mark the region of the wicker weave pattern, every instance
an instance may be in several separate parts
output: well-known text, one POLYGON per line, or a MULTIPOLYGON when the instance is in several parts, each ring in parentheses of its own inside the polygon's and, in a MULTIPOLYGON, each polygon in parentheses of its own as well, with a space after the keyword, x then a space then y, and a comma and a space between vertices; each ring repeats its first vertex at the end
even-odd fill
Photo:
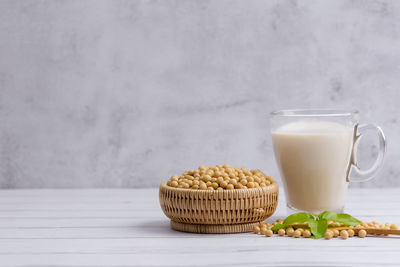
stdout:
POLYGON ((167 186, 165 182, 160 185, 159 196, 160 204, 165 214, 173 221, 182 223, 191 224, 224 225, 252 223, 262 221, 272 215, 276 208, 278 200, 278 184, 275 182, 269 186, 260 188, 227 190, 221 191, 198 190, 174 188, 167 186))
POLYGON ((170 224, 172 229, 179 231, 186 232, 198 233, 217 234, 240 233, 246 232, 250 232, 252 231, 254 226, 259 224, 258 222, 254 223, 237 224, 227 225, 218 225, 196 224, 190 224, 175 222, 171 220, 170 224))

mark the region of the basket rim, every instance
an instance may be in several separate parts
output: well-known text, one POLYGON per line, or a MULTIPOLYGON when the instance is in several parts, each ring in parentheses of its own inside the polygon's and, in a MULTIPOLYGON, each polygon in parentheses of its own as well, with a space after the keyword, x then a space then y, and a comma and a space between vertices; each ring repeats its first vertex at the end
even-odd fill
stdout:
POLYGON ((176 192, 183 193, 183 192, 190 193, 188 192, 194 193, 198 193, 200 192, 204 194, 215 195, 219 194, 223 194, 227 192, 232 192, 241 193, 248 192, 253 193, 271 191, 278 190, 279 187, 277 182, 275 181, 274 181, 269 185, 265 187, 251 188, 239 189, 225 190, 221 191, 213 190, 207 190, 191 189, 179 188, 171 187, 167 185, 167 181, 165 181, 160 184, 160 189, 163 189, 176 192))

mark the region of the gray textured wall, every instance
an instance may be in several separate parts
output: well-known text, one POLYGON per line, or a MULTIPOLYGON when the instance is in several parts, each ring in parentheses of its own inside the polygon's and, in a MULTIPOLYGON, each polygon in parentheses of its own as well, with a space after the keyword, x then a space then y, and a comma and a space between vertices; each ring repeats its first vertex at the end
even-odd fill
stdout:
MULTIPOLYGON (((357 108, 362 112, 362 120, 381 124, 389 141, 386 164, 378 180, 360 186, 378 186, 400 185, 400 145, 398 141, 400 130, 400 1, 190 1, 0 1, 0 187, 59 187, 154 186, 175 173, 204 164, 229 163, 234 165, 260 169, 279 178, 272 154, 267 115, 269 111, 283 108, 314 107, 357 108)), ((376 145, 362 149, 365 166, 376 153, 376 145)))

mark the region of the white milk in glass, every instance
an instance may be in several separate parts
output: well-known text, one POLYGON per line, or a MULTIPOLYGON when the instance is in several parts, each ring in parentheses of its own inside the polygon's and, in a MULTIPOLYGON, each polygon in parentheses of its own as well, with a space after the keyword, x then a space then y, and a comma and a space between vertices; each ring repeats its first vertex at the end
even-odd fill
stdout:
POLYGON ((341 211, 344 205, 345 194, 347 187, 346 176, 352 151, 353 143, 353 128, 343 126, 343 125, 331 122, 296 122, 287 124, 279 128, 272 133, 275 155, 285 187, 288 204, 290 208, 317 213, 326 210, 337 211, 341 211))

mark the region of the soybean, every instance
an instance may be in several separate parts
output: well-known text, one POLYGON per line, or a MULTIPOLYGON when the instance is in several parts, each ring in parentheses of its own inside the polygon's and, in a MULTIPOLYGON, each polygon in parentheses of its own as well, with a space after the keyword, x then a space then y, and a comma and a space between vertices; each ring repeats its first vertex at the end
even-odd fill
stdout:
POLYGON ((311 232, 307 229, 308 230, 304 230, 303 235, 303 237, 308 238, 312 237, 311 236, 311 232))
POLYGON ((284 229, 279 229, 278 232, 279 237, 280 236, 284 236, 286 232, 284 229))
POLYGON ((325 239, 329 240, 330 239, 332 238, 334 234, 333 233, 332 231, 328 230, 325 232, 325 239))
POLYGON ((362 238, 366 237, 367 233, 366 230, 362 229, 358 231, 358 235, 361 239, 362 238))
POLYGON ((353 229, 351 229, 347 230, 347 231, 349 235, 349 237, 353 237, 355 233, 353 229))
POLYGON ((301 231, 297 230, 295 230, 293 234, 293 235, 295 238, 299 238, 301 235, 302 234, 301 231))
POLYGON ((241 189, 265 187, 274 182, 274 179, 270 176, 266 175, 259 170, 254 170, 248 171, 247 168, 235 168, 227 164, 221 165, 217 164, 215 167, 201 166, 195 170, 187 170, 181 175, 174 175, 167 181, 167 185, 171 187, 178 188, 200 190, 213 190, 209 188, 219 191, 224 190, 241 189))
POLYGON ((260 233, 260 227, 258 226, 254 226, 253 228, 253 232, 256 233, 260 233))
POLYGON ((288 227, 286 230, 286 232, 289 237, 293 236, 294 232, 294 229, 292 227, 288 227))
POLYGON ((342 239, 347 239, 349 236, 349 234, 347 230, 342 230, 341 232, 340 230, 340 235, 342 239))
POLYGON ((273 235, 273 231, 269 229, 265 232, 265 236, 270 237, 273 235))

